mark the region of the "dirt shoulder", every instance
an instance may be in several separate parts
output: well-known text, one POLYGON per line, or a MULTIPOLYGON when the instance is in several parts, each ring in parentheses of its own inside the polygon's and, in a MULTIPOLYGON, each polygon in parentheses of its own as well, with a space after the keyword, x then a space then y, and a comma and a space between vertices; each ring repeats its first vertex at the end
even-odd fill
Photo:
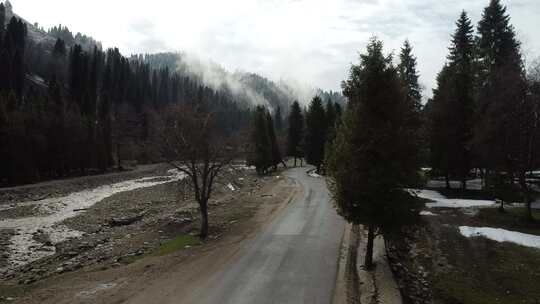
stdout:
POLYGON ((56 255, 30 264, 13 277, 0 282, 0 300, 18 303, 120 303, 143 296, 149 298, 146 303, 155 302, 157 295, 147 291, 158 285, 160 291, 169 288, 189 288, 198 282, 207 278, 234 257, 245 239, 250 238, 279 212, 299 189, 295 182, 278 175, 260 178, 251 170, 232 170, 225 173, 220 179, 213 198, 210 203, 210 236, 207 242, 201 244, 196 237, 199 224, 197 207, 192 198, 179 191, 181 181, 116 194, 100 202, 79 216, 68 219, 62 223, 71 229, 85 232, 81 238, 67 241, 58 246, 56 255), (144 213, 142 219, 129 225, 115 227, 106 224, 110 219, 134 215, 144 213))

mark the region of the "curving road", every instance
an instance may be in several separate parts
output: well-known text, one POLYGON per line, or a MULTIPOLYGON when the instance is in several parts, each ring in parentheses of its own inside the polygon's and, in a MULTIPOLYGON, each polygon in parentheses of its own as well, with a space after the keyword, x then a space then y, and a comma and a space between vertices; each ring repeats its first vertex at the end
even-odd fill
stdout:
MULTIPOLYGON (((196 303, 232 303, 236 304, 292 303, 331 303, 335 286, 341 241, 345 223, 336 213, 329 199, 329 194, 324 179, 311 177, 306 174, 306 168, 294 168, 284 174, 301 184, 303 190, 262 233, 245 246, 239 258, 223 270, 215 275, 202 292, 195 295, 196 303)), ((177 299, 179 303, 183 303, 182 299, 177 299)))

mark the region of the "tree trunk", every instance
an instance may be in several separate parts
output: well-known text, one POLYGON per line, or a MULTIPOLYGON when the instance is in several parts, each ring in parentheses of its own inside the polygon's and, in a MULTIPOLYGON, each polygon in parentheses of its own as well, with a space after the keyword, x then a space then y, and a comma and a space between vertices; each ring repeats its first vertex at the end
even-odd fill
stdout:
POLYGON ((121 159, 120 148, 120 144, 117 144, 117 151, 116 149, 117 155, 117 170, 121 171, 120 170, 122 169, 121 164, 121 159))
POLYGON ((527 187, 525 172, 519 172, 519 184, 522 192, 523 202, 527 207, 526 210, 526 220, 531 221, 533 221, 532 210, 532 204, 531 200, 529 196, 528 185, 527 187))
POLYGON ((532 222, 533 220, 534 222, 534 218, 532 214, 532 201, 529 200, 526 205, 527 206, 526 215, 527 220, 532 222))
POLYGON ((373 266, 373 252, 375 233, 375 229, 373 225, 369 225, 368 230, 368 237, 366 251, 364 265, 366 269, 371 269, 373 266))
POLYGON ((485 174, 485 173, 484 169, 480 169, 480 173, 481 183, 482 190, 488 189, 487 188, 485 174))
POLYGON ((294 167, 298 166, 297 165, 297 159, 295 155, 294 160, 294 167))
POLYGON ((447 173, 446 172, 445 177, 446 189, 451 189, 450 180, 449 178, 449 174, 447 173))
POLYGON ((200 232, 200 238, 201 240, 205 240, 207 238, 208 234, 208 215, 207 200, 201 200, 203 201, 199 202, 200 208, 201 223, 200 232))
POLYGON ((464 173, 461 180, 461 189, 463 190, 467 190, 467 179, 465 173, 464 173))

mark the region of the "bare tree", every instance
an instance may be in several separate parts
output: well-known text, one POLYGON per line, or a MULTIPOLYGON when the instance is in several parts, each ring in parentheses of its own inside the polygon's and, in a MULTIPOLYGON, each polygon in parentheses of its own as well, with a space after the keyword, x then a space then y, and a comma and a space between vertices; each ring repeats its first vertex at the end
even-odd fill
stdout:
POLYGON ((193 189, 195 198, 199 205, 201 223, 200 238, 205 239, 208 235, 208 204, 217 177, 223 168, 229 164, 234 156, 234 149, 232 144, 232 137, 224 134, 216 124, 215 113, 205 111, 200 108, 195 108, 187 106, 174 106, 168 109, 161 124, 161 129, 163 153, 169 163, 175 168, 186 175, 193 189))

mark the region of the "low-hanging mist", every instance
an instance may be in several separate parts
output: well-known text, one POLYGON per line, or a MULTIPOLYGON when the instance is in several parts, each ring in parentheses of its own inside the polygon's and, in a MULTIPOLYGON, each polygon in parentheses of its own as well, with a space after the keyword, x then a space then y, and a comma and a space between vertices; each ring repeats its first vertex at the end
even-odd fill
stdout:
POLYGON ((175 71, 180 75, 189 77, 204 85, 209 87, 216 91, 230 96, 238 102, 250 105, 263 105, 273 111, 279 106, 283 109, 287 109, 294 101, 299 101, 302 105, 307 105, 312 98, 317 95, 321 95, 325 100, 330 99, 335 102, 344 103, 344 98, 340 93, 318 89, 306 84, 302 84, 296 81, 286 80, 282 79, 276 82, 258 74, 241 71, 230 72, 214 61, 202 58, 194 54, 183 52, 177 52, 175 53, 161 53, 141 56, 137 56, 138 60, 143 60, 154 68, 158 69, 166 67, 171 71, 175 71))

